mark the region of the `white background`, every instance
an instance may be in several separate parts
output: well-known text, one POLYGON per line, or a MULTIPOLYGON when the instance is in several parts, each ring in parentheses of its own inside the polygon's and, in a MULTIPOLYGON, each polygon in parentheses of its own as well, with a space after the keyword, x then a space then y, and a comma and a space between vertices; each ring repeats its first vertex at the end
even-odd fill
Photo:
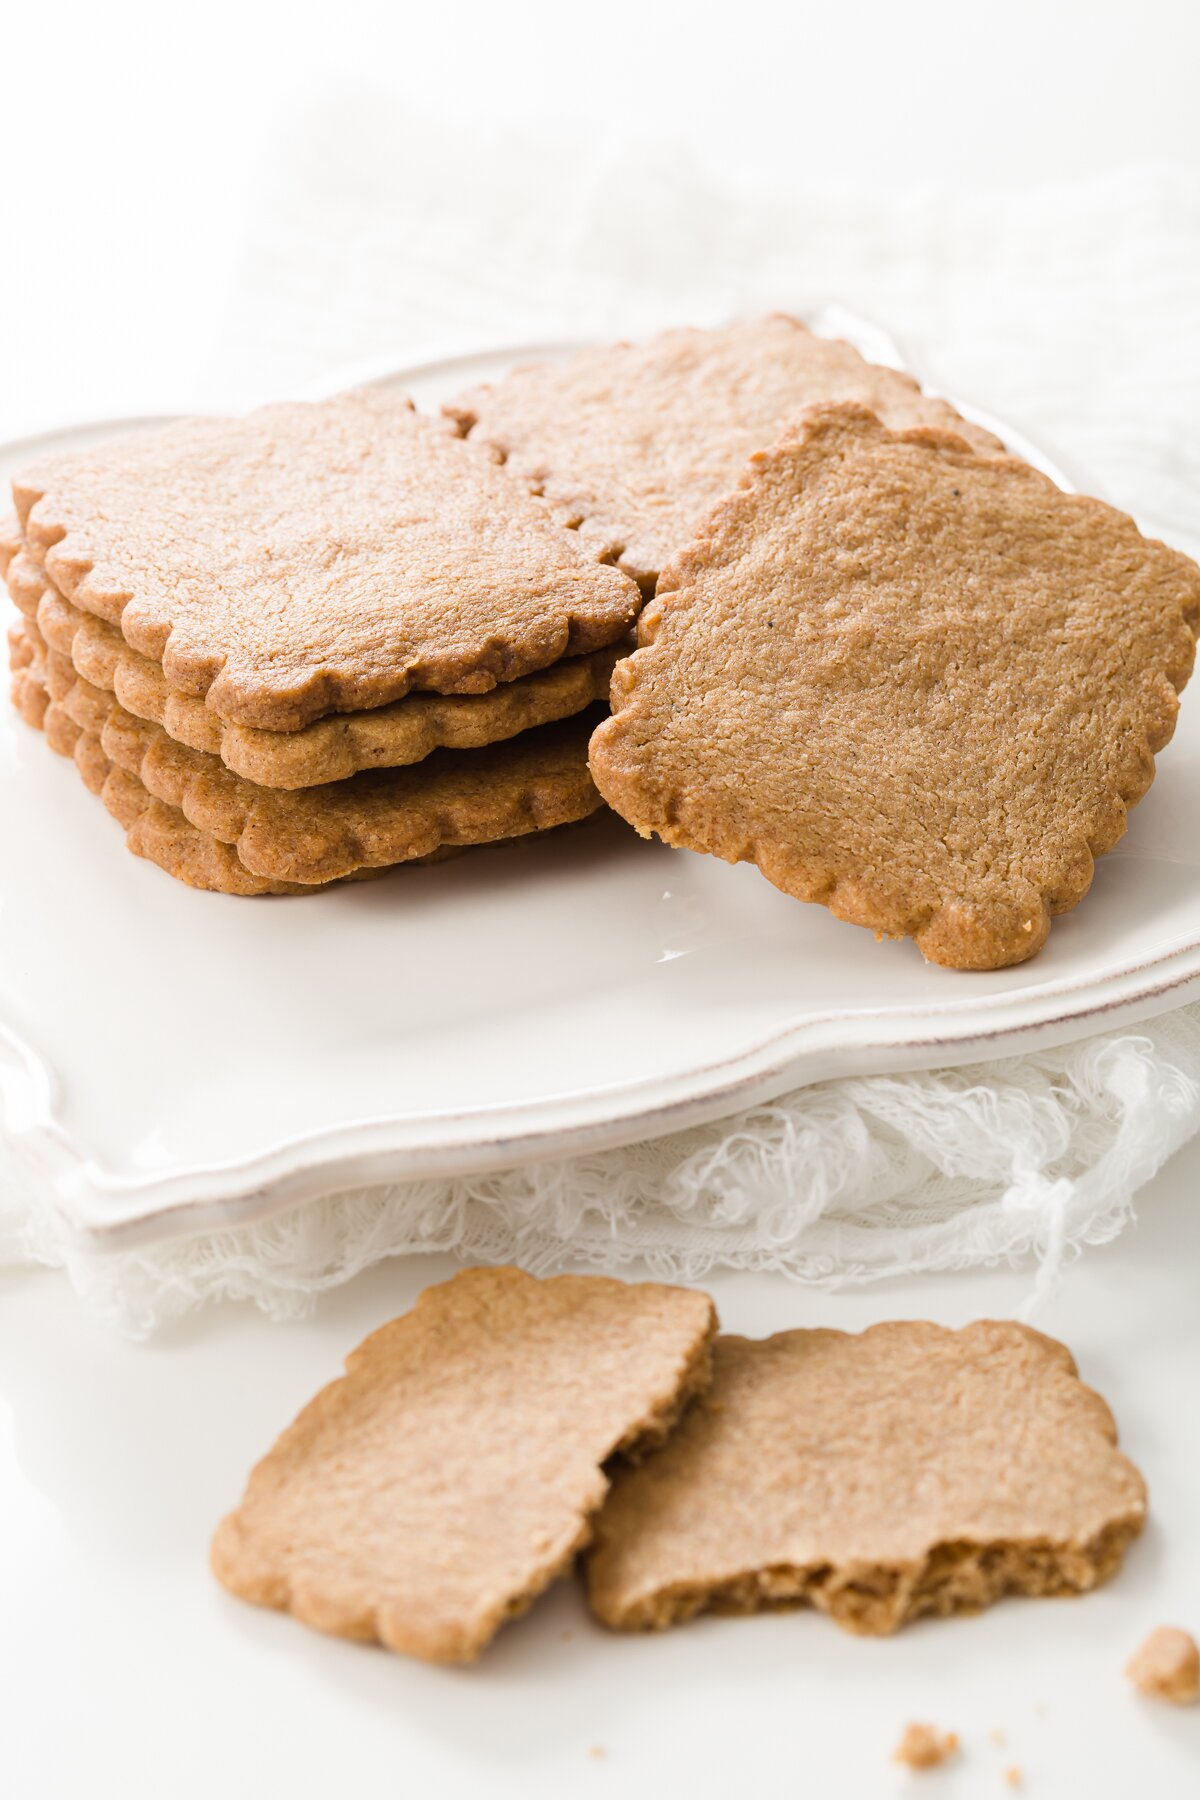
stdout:
MULTIPOLYGON (((391 1264, 324 1303, 314 1324, 274 1328, 248 1310, 204 1319, 147 1347, 126 1346, 82 1315, 60 1277, 6 1277, 0 1287, 0 1782, 15 1799, 380 1791, 420 1795, 642 1793, 868 1796, 902 1789, 886 1758, 904 1720, 927 1715, 964 1734, 965 1759, 921 1792, 999 1795, 1004 1762, 1021 1764, 1029 1795, 1183 1799, 1200 1790, 1200 1716, 1154 1711, 1125 1692, 1119 1668, 1145 1628, 1171 1617, 1200 1629, 1197 1271, 1200 1265, 1200 1153, 1194 1145, 1143 1196, 1141 1229, 1072 1269, 1041 1325, 1066 1337, 1117 1411, 1127 1445, 1151 1479, 1154 1525, 1117 1585, 1082 1604, 1005 1605, 979 1621, 918 1628, 891 1644, 858 1643, 812 1615, 697 1625, 670 1641, 618 1642, 593 1631, 566 1587, 471 1674, 433 1672, 317 1637, 226 1601, 204 1571, 206 1537, 258 1452, 366 1329, 405 1305, 430 1269, 391 1264)), ((216 351, 278 115, 295 98, 351 77, 393 93, 397 108, 482 132, 567 126, 592 138, 631 131, 682 143, 718 169, 895 192, 1028 190, 1154 161, 1200 175, 1200 9, 1184 0, 763 6, 505 4, 270 6, 216 0, 202 7, 40 5, 6 15, 0 132, 7 183, 7 279, 0 290, 0 436, 94 415, 214 404, 222 386, 216 351)), ((728 1325, 744 1329, 922 1313, 952 1322, 1018 1306, 1027 1278, 1009 1274, 929 1281, 837 1300, 748 1276, 715 1284, 728 1325)))
POLYGON ((6 436, 84 417, 205 403, 220 385, 212 355, 241 244, 255 209, 257 171, 285 103, 357 79, 394 94, 398 109, 484 131, 572 129, 591 141, 633 132, 682 144, 722 171, 886 190, 1034 188, 1149 162, 1182 164, 1200 175, 1200 8, 1186 0, 1009 0, 1001 7, 940 0, 760 4, 615 0, 584 8, 563 0, 296 3, 214 0, 202 5, 43 3, 5 9, 0 140, 7 190, 8 276, 0 302, 0 431, 6 436))

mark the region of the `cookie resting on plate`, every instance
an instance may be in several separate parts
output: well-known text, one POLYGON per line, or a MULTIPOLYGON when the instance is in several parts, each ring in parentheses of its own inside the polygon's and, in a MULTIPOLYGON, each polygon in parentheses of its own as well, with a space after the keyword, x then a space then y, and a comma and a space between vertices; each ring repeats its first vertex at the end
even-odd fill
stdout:
MULTIPOLYGON (((65 601, 42 575, 32 616, 26 608, 26 623, 34 625, 51 650, 70 660, 80 678, 116 697, 127 712, 160 725, 169 736, 193 750, 217 755, 233 773, 265 787, 296 789, 342 780, 358 772, 415 764, 439 748, 464 749, 486 747, 540 725, 569 717, 607 696, 613 663, 628 643, 569 658, 479 694, 449 695, 414 693, 386 706, 322 717, 295 731, 269 731, 225 723, 201 699, 169 687, 159 664, 131 650, 117 628, 65 601)), ((7 572, 10 592, 20 591, 22 558, 17 558, 7 572)))
POLYGON ((963 418, 947 400, 924 393, 910 374, 867 361, 849 342, 818 336, 793 316, 774 314, 709 329, 675 329, 638 344, 626 343, 587 349, 566 360, 516 369, 494 384, 468 391, 445 408, 460 429, 504 459, 509 473, 525 482, 605 557, 614 559, 649 592, 668 558, 690 540, 712 506, 735 485, 750 454, 770 443, 809 404, 848 400, 868 406, 896 428, 924 425, 955 429, 985 455, 1005 448, 991 432, 963 418))
POLYGON ((639 649, 614 670, 611 717, 593 736, 590 766, 603 797, 642 833, 735 861, 752 860, 778 888, 886 936, 913 936, 928 960, 960 969, 991 969, 1025 960, 1046 941, 1051 916, 1076 905, 1091 884, 1094 859, 1122 837, 1127 811, 1151 785, 1155 755, 1171 737, 1200 619, 1200 569, 1185 556, 1141 535, 1131 518, 1100 502, 1065 493, 1015 458, 977 456, 959 436, 923 429, 894 433, 861 406, 816 407, 773 446, 754 455, 740 488, 713 510, 696 539, 671 562, 639 624, 639 649))
POLYGON ((476 846, 497 845, 563 828, 591 815, 600 804, 586 769, 587 720, 547 727, 497 751, 501 766, 452 771, 462 754, 444 752, 419 779, 395 772, 407 792, 400 794, 386 770, 299 794, 254 788, 210 759, 172 743, 158 727, 122 711, 110 694, 78 678, 69 659, 48 649, 28 620, 9 636, 13 703, 27 724, 44 730, 49 748, 74 761, 84 781, 126 832, 127 848, 191 887, 240 896, 320 894, 331 882, 372 878, 396 866, 416 867, 446 860, 476 846), (292 808, 287 846, 266 847, 266 869, 246 866, 237 850, 239 836, 257 840, 251 817, 259 806, 292 808), (303 871, 303 880, 277 872, 280 859, 303 871))
POLYGON ((20 532, 0 531, 0 564, 26 555, 72 605, 119 627, 130 648, 160 664, 168 686, 198 698, 227 723, 293 731, 324 715, 388 705, 414 690, 472 695, 619 640, 638 611, 639 591, 503 471, 491 457, 395 395, 364 389, 318 403, 271 406, 239 419, 192 419, 43 458, 12 481, 20 532))

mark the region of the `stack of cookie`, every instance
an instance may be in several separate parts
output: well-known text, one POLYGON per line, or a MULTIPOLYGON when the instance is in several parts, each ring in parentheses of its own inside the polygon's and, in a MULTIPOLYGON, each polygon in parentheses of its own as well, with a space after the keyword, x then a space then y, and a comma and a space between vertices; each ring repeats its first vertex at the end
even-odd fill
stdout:
POLYGON ((16 702, 126 825, 130 846, 194 884, 240 893, 289 892, 578 819, 605 800, 645 836, 758 866, 782 890, 886 936, 913 936, 929 961, 991 970, 1029 958, 1090 885, 1094 857, 1115 844, 1171 733, 1200 622, 1200 569, 1103 504, 1066 494, 908 376, 779 316, 592 351, 466 393, 433 420, 380 393, 265 411, 241 422, 195 421, 49 461, 13 484, 19 518, 4 546, 10 591, 26 618, 12 646, 16 702), (640 612, 638 649, 614 668, 616 645, 640 612), (596 727, 610 680, 615 716, 596 727))
POLYGON ((494 457, 394 396, 357 392, 320 405, 271 407, 240 421, 191 421, 49 460, 14 481, 17 519, 2 541, 8 588, 23 617, 10 638, 16 703, 125 826, 130 848, 193 885, 236 894, 307 892, 332 881, 578 821, 601 804, 587 771, 587 743, 617 652, 640 603, 637 588, 502 472, 494 457))
POLYGON ((586 743, 623 637, 664 561, 736 478, 747 453, 814 400, 853 397, 898 424, 955 423, 986 453, 1000 445, 910 380, 781 316, 710 331, 670 332, 644 346, 598 351, 463 397, 441 422, 419 417, 407 401, 375 393, 345 396, 320 406, 271 408, 243 421, 192 421, 46 461, 13 484, 18 516, 0 535, 0 557, 23 622, 9 635, 14 701, 126 827, 128 846, 193 885, 239 894, 291 892, 575 820, 601 804, 586 768, 586 743))

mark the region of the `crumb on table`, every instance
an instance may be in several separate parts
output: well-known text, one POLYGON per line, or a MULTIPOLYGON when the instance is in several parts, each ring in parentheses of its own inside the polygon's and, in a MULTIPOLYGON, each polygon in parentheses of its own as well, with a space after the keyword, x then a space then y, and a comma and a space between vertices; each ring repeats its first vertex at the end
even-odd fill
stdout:
POLYGON ((1200 1695, 1200 1650, 1190 1634, 1178 1627, 1160 1626, 1151 1632, 1127 1664, 1126 1676, 1141 1693, 1177 1704, 1190 1704, 1200 1695))
POLYGON ((959 1748, 958 1735, 952 1732, 942 1733, 928 1723, 913 1722, 908 1724, 893 1754, 894 1761, 916 1771, 940 1766, 956 1754, 959 1748))
POLYGON ((1003 1779, 1010 1788, 1019 1788, 1023 1783, 1023 1775, 1019 1766, 1014 1764, 1006 1767, 1003 1773, 1003 1779))

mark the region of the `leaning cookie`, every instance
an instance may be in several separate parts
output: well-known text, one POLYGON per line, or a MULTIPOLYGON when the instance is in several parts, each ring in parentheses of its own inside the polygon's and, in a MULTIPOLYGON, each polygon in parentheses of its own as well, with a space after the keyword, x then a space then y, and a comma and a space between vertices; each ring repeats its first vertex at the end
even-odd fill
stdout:
POLYGON ((469 1270, 423 1294, 412 1311, 377 1331, 347 1358, 346 1374, 315 1397, 252 1473, 243 1501, 215 1533, 211 1562, 220 1582, 242 1599, 289 1612, 310 1626, 438 1662, 472 1661, 498 1630, 570 1566, 609 1487, 603 1466, 615 1452, 636 1453, 662 1441, 690 1395, 706 1386, 715 1316, 708 1296, 678 1288, 569 1275, 541 1282, 512 1268, 469 1270))
POLYGON ((591 1607, 605 1624, 624 1629, 662 1628, 705 1611, 748 1612, 775 1605, 808 1603, 853 1632, 886 1635, 916 1617, 974 1611, 1005 1594, 1048 1595, 1085 1592, 1114 1574, 1146 1518, 1146 1490, 1137 1469, 1116 1449, 1116 1430, 1106 1404, 1082 1382, 1065 1347, 1019 1324, 982 1321, 957 1332, 921 1322, 884 1323, 856 1336, 828 1330, 796 1330, 761 1341, 717 1338, 712 1385, 660 1453, 618 1477, 598 1522, 586 1573, 591 1607))
POLYGON ((1151 785, 1155 754, 1171 737, 1200 619, 1200 569, 1186 557, 1141 535, 1130 518, 1097 501, 1069 495, 1016 459, 978 456, 957 436, 925 430, 893 432, 859 406, 816 407, 773 446, 753 456, 741 487, 714 510, 697 539, 666 568, 638 629, 641 648, 614 671, 612 716, 592 738, 591 767, 602 796, 644 835, 757 866, 782 890, 888 936, 913 936, 928 960, 965 970, 1022 962, 1045 942, 1051 916, 1074 906, 1090 886, 1094 859, 1122 837, 1127 811, 1151 785))

